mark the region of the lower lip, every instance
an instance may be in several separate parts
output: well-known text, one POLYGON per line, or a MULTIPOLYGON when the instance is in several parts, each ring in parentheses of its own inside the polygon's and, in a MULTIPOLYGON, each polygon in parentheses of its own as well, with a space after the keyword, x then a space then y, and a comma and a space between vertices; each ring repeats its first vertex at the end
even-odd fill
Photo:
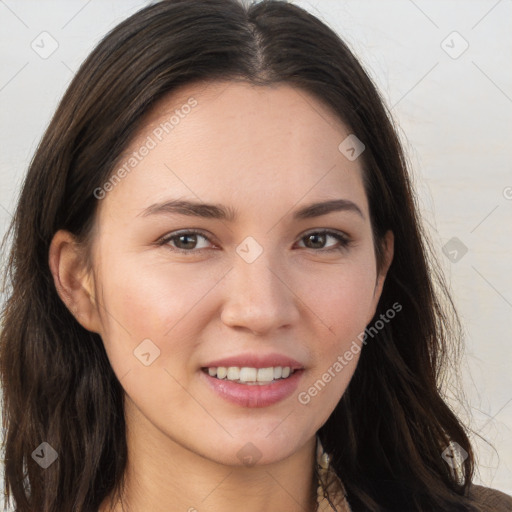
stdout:
POLYGON ((212 389, 223 398, 230 402, 243 407, 254 408, 266 407, 277 403, 291 395, 297 388, 300 380, 302 376, 303 370, 298 370, 288 377, 266 385, 251 385, 241 384, 231 381, 218 379, 201 370, 200 372, 212 389))

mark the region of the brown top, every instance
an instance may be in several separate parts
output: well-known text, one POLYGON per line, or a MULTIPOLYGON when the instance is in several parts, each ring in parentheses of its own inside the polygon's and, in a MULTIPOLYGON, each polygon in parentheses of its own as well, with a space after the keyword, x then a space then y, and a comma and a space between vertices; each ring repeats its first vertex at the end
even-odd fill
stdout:
POLYGON ((470 491, 470 496, 474 497, 478 503, 488 508, 489 512, 512 512, 512 496, 509 495, 497 490, 473 484, 470 491))

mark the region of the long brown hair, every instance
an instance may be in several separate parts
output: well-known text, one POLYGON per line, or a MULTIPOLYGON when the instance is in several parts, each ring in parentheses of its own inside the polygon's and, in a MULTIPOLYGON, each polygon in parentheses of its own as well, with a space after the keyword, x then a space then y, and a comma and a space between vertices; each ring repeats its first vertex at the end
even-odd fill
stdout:
POLYGON ((285 82, 310 93, 329 107, 367 147, 363 154, 364 184, 369 203, 378 267, 382 264, 382 237, 388 229, 395 234, 395 251, 374 321, 397 303, 403 308, 364 348, 350 385, 319 434, 347 491, 353 511, 414 510, 478 511, 468 496, 474 465, 473 453, 465 429, 441 396, 438 378, 460 340, 458 319, 420 222, 404 156, 390 117, 370 78, 340 37, 315 17, 285 1, 264 1, 248 6, 237 0, 165 0, 145 8, 115 27, 86 59, 67 90, 31 162, 10 231, 11 251, 6 266, 6 293, 0 354, 5 440, 5 488, 19 512, 95 512, 106 496, 120 493, 127 455, 123 409, 124 392, 110 365, 100 336, 83 329, 58 297, 48 264, 48 250, 54 234, 64 228, 86 243, 98 205, 94 192, 111 176, 118 158, 140 128, 145 114, 159 100, 178 87, 198 81, 241 80, 262 85, 285 82), (456 474, 440 455, 450 442, 456 442, 469 454, 456 474), (44 471, 32 458, 32 452, 44 441, 58 452, 58 460, 44 471))

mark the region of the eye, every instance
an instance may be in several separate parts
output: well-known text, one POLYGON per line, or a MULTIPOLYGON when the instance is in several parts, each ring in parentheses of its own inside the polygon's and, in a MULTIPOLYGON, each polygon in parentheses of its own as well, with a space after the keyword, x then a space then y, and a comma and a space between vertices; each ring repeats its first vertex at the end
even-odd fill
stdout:
POLYGON ((322 252, 341 251, 347 248, 350 244, 350 240, 347 236, 337 232, 328 230, 320 230, 318 231, 310 232, 301 238, 301 241, 305 241, 305 248, 310 249, 318 249, 318 252, 322 252), (325 247, 326 242, 329 238, 334 239, 338 242, 325 247))
POLYGON ((201 239, 205 240, 209 243, 209 239, 199 231, 191 230, 173 233, 161 239, 158 243, 158 245, 170 245, 171 249, 183 253, 189 253, 198 252, 203 249, 207 249, 208 245, 198 246, 198 241, 201 239))

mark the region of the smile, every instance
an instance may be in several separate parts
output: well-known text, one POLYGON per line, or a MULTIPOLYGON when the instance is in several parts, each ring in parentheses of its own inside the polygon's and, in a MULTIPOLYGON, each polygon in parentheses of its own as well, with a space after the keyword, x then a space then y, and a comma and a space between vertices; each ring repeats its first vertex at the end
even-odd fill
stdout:
POLYGON ((247 367, 238 367, 233 366, 229 367, 215 367, 203 368, 203 371, 213 377, 220 380, 226 380, 240 384, 255 385, 262 385, 269 384, 276 381, 286 379, 295 372, 291 367, 285 367, 279 366, 263 368, 247 367))
POLYGON ((304 369, 297 369, 293 370, 289 367, 267 367, 263 368, 245 367, 207 367, 201 369, 200 374, 209 388, 218 396, 238 406, 249 408, 259 408, 271 406, 287 398, 295 392, 304 373, 304 369))

